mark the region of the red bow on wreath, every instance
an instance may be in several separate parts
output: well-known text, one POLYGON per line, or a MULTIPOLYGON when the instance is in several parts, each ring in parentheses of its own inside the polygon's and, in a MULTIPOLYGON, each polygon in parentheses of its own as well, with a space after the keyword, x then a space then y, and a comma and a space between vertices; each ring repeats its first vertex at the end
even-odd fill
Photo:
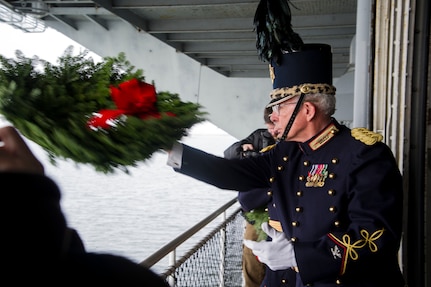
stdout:
MULTIPOLYGON (((154 86, 134 78, 128 81, 122 83, 117 87, 111 86, 110 89, 112 98, 118 109, 112 110, 101 110, 93 115, 87 122, 88 127, 94 130, 105 129, 116 126, 119 122, 124 121, 127 115, 132 115, 144 119, 149 117, 160 118, 161 116, 156 107, 157 98, 157 94, 154 86)), ((173 116, 172 112, 166 114, 173 116)))

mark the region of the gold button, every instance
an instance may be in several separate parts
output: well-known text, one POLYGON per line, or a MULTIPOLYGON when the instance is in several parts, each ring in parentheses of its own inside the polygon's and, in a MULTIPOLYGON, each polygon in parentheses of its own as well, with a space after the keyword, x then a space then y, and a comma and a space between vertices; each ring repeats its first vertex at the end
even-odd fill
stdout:
POLYGON ((303 208, 301 207, 296 207, 295 210, 298 214, 299 213, 303 211, 303 208))
POLYGON ((339 227, 340 226, 340 222, 339 221, 335 221, 334 224, 335 227, 339 227))
POLYGON ((330 161, 334 164, 338 164, 339 163, 339 159, 338 158, 334 158, 330 161))
POLYGON ((329 211, 333 213, 337 211, 335 210, 337 210, 335 206, 331 206, 330 208, 329 206, 329 211))
POLYGON ((272 190, 269 190, 267 193, 268 196, 272 196, 273 193, 272 190))
POLYGON ((269 180, 271 184, 272 183, 275 181, 275 177, 271 177, 269 180))
POLYGON ((303 192, 302 191, 298 191, 297 190, 296 195, 299 197, 303 196, 303 192))
POLYGON ((276 204, 274 203, 271 205, 275 208, 276 208, 276 204))
POLYGON ((265 208, 264 211, 267 212, 268 212, 268 208, 265 208))
POLYGON ((282 166, 278 166, 277 169, 279 171, 281 171, 285 168, 282 166))
POLYGON ((335 190, 331 189, 329 190, 328 191, 328 195, 334 196, 336 194, 335 190))
POLYGON ((334 173, 330 173, 329 176, 330 179, 335 179, 336 175, 334 173))
POLYGON ((287 280, 283 279, 281 280, 282 284, 285 284, 287 282, 285 281, 287 280))
POLYGON ((285 162, 289 161, 288 160, 288 156, 285 156, 281 159, 285 162))
POLYGON ((298 241, 299 240, 295 237, 291 237, 291 241, 294 242, 298 241))
POLYGON ((341 285, 342 284, 340 280, 338 279, 337 278, 336 283, 337 285, 341 285))
POLYGON ((298 179, 301 181, 304 181, 305 177, 302 175, 300 176, 299 177, 298 179))
POLYGON ((294 221, 291 223, 293 227, 298 227, 299 226, 299 222, 295 221, 294 221))
POLYGON ((308 161, 304 161, 303 164, 305 166, 309 166, 310 164, 310 162, 308 161))

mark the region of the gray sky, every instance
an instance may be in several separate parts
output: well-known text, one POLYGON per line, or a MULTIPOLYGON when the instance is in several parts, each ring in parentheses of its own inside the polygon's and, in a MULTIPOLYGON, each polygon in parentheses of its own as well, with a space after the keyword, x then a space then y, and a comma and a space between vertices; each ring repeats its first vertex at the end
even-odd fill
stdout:
MULTIPOLYGON (((3 22, 0 22, 0 33, 2 40, 0 47, 0 54, 6 57, 11 58, 15 56, 15 50, 21 50, 27 58, 35 55, 42 59, 55 63, 58 57, 62 55, 67 48, 71 45, 75 47, 75 52, 78 53, 86 48, 66 36, 49 27, 43 33, 26 33, 3 22)), ((91 54, 94 59, 97 59, 95 54, 91 54)))

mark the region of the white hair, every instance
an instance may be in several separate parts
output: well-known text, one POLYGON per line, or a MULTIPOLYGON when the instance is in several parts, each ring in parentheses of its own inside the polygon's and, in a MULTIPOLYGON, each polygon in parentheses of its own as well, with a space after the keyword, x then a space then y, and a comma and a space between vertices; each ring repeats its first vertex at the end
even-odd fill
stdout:
POLYGON ((335 95, 324 94, 320 93, 317 93, 313 94, 307 94, 304 99, 304 102, 311 102, 316 105, 321 112, 328 116, 332 116, 335 112, 336 100, 335 95))

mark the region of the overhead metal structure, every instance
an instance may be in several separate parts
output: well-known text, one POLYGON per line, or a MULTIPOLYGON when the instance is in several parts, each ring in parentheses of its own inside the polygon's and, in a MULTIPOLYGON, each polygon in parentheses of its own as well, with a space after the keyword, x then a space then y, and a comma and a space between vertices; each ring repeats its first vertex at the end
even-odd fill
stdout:
MULTIPOLYGON (((255 45, 256 35, 253 29, 253 19, 259 0, 117 0, 110 1, 106 0, 89 1, 85 0, 0 0, 0 3, 19 14, 28 15, 47 22, 57 21, 75 30, 79 30, 83 21, 89 21, 108 31, 114 25, 120 20, 128 22, 139 30, 146 32, 217 72, 228 77, 268 77, 268 65, 258 59, 255 45)), ((350 46, 352 39, 356 32, 356 18, 357 0, 333 0, 329 1, 313 0, 291 0, 293 30, 299 34, 306 43, 326 43, 333 47, 333 77, 337 78, 344 74, 349 67, 350 46)))

